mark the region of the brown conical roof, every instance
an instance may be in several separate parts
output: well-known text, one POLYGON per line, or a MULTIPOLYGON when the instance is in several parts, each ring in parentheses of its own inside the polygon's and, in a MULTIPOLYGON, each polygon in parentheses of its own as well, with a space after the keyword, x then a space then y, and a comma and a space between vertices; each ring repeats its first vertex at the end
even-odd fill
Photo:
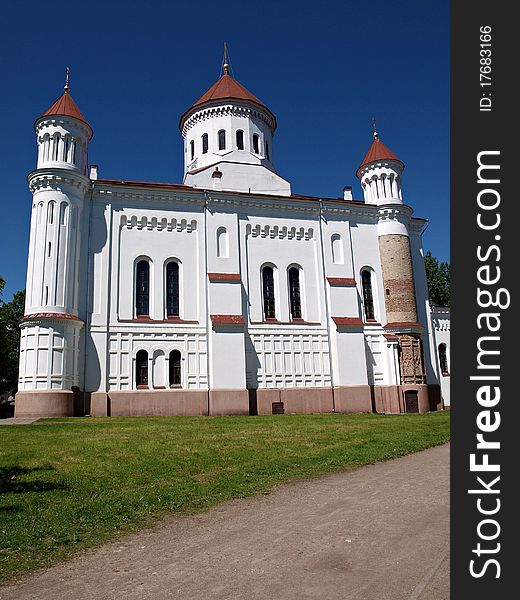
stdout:
POLYGON ((224 73, 198 100, 194 102, 190 108, 183 114, 180 120, 180 126, 181 130, 185 121, 192 112, 199 107, 215 103, 224 100, 239 100, 254 104, 266 112, 273 118, 274 124, 274 128, 276 128, 276 116, 268 109, 266 105, 233 78, 225 67, 224 73))
POLYGON ((359 173, 362 168, 368 164, 383 160, 391 160, 400 162, 404 169, 404 164, 388 147, 383 144, 375 133, 374 139, 362 162, 358 168, 356 174, 359 178, 359 173))
POLYGON ((68 86, 66 86, 64 92, 40 117, 41 118, 45 116, 60 115, 73 117, 84 123, 90 127, 88 122, 69 93, 68 86))

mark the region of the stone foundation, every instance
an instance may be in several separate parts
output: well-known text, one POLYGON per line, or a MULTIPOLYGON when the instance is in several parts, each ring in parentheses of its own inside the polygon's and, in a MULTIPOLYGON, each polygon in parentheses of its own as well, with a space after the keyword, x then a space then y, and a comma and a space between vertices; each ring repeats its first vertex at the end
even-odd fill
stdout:
POLYGON ((256 390, 256 409, 258 415, 265 415, 273 413, 273 403, 283 403, 283 412, 287 414, 301 414, 333 412, 334 408, 332 388, 260 388, 256 390))
POLYGON ((208 415, 208 392, 204 390, 153 390, 149 391, 124 391, 104 393, 97 392, 91 394, 91 416, 195 416, 208 415))
POLYGON ((371 390, 369 385, 361 385, 357 386, 334 387, 334 398, 335 412, 342 413, 369 413, 373 412, 371 390))
POLYGON ((221 390, 209 390, 209 415, 215 416, 220 415, 249 415, 249 393, 247 389, 225 389, 221 390))
POLYGON ((374 393, 375 409, 377 413, 388 414, 396 414, 410 412, 416 412, 423 413, 431 411, 442 410, 443 408, 440 391, 440 386, 437 384, 418 384, 412 385, 374 386, 374 393))
POLYGON ((43 390, 41 391, 21 391, 16 394, 15 399, 15 417, 69 417, 74 415, 74 392, 66 390, 43 390))

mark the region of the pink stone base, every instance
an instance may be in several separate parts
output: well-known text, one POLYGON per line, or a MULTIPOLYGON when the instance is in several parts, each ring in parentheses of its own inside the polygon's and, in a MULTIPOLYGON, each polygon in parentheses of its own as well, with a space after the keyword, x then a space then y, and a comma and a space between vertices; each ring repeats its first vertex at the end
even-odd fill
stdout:
POLYGON ((247 389, 225 389, 221 390, 209 390, 209 414, 213 416, 222 415, 249 415, 249 393, 247 389))
POLYGON ((74 412, 74 395, 72 391, 62 390, 49 390, 47 391, 21 391, 16 394, 15 399, 15 417, 66 417, 73 416, 74 412))
MULTIPOLYGON (((193 416, 208 415, 208 392, 204 390, 156 390, 154 391, 145 391, 111 392, 107 393, 106 408, 106 415, 111 416, 193 416)), ((92 394, 91 411, 95 410, 97 415, 103 414, 104 407, 102 395, 92 394)))
POLYGON ((335 412, 342 413, 372 413, 372 408, 371 391, 369 385, 361 385, 357 386, 334 387, 334 398, 335 412))
POLYGON ((440 386, 436 384, 420 384, 416 385, 374 386, 376 412, 390 414, 406 413, 405 400, 405 391, 410 390, 418 391, 418 408, 420 413, 439 410, 443 410, 443 406, 440 391, 440 386))
POLYGON ((260 388, 256 391, 257 415, 263 415, 272 414, 272 402, 283 402, 284 406, 284 412, 287 414, 301 414, 333 412, 334 406, 332 388, 260 388))

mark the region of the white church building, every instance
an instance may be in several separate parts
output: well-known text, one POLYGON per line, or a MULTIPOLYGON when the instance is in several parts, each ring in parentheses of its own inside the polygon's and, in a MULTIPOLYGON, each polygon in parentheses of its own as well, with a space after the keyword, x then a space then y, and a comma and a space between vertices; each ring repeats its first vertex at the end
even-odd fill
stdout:
POLYGON ((376 134, 356 173, 362 188, 363 200, 353 200, 351 188, 345 188, 339 198, 321 198, 292 194, 291 184, 276 172, 272 157, 277 119, 268 107, 234 79, 225 64, 221 78, 181 116, 179 126, 184 142, 184 179, 182 184, 100 179, 97 165, 88 165, 88 145, 94 131, 73 100, 67 83, 62 96, 34 122, 38 149, 37 168, 27 176, 33 196, 27 278, 25 315, 21 327, 19 388, 15 404, 15 416, 126 415, 214 415, 335 412, 422 412, 441 409, 449 402, 449 388, 440 384, 447 375, 446 356, 441 366, 428 296, 420 237, 427 220, 415 216, 402 195, 403 162, 383 144, 376 134))

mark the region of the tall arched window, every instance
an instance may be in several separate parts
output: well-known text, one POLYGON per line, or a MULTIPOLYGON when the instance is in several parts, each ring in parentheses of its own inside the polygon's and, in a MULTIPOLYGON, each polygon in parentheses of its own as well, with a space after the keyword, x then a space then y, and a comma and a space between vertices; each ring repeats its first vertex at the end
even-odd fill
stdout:
POLYGON ((438 346, 438 353, 439 359, 440 369, 443 375, 447 375, 449 373, 447 355, 447 351, 446 344, 442 343, 438 346))
POLYGON ((179 316, 179 266, 177 262, 168 262, 166 269, 166 309, 167 317, 179 316))
POLYGON ((193 160, 195 151, 194 140, 191 140, 190 143, 190 160, 193 160))
POLYGON ((264 319, 272 319, 276 318, 275 307, 274 271, 271 266, 265 266, 262 270, 263 305, 264 315, 264 319))
POLYGON ((70 139, 67 135, 65 138, 64 162, 68 162, 69 160, 69 153, 70 139))
POLYGON ((74 140, 72 141, 71 150, 71 161, 69 161, 73 164, 76 164, 76 148, 77 144, 76 140, 74 140))
POLYGON ((169 387, 181 387, 181 355, 178 350, 174 350, 170 352, 169 359, 169 387))
POLYGON ((208 153, 208 145, 209 143, 208 134, 206 133, 202 135, 202 152, 203 154, 208 153))
POLYGON ((373 295, 372 284, 372 280, 371 273, 368 269, 364 269, 361 274, 362 280, 363 300, 365 312, 365 320, 374 320, 375 318, 373 295))
POLYGON ((331 236, 331 240, 332 252, 333 263, 338 264, 343 264, 344 260, 343 253, 343 247, 342 240, 340 234, 335 233, 331 236))
POLYGON ((220 130, 218 133, 218 149, 221 150, 225 150, 226 148, 226 135, 225 130, 220 130))
POLYGON ((293 319, 302 319, 301 303, 300 280, 300 269, 296 267, 291 267, 288 272, 289 288, 290 310, 292 320, 293 319))
POLYGON ((137 352, 136 359, 136 387, 148 387, 148 354, 145 350, 141 350, 137 352))
POLYGON ((59 144, 60 137, 57 134, 53 139, 54 146, 53 147, 53 160, 56 161, 58 160, 59 144))
POLYGON ((258 134, 254 134, 253 137, 253 149, 254 153, 259 154, 259 136, 258 134))
POLYGON ((149 316, 149 274, 150 270, 148 261, 144 260, 140 260, 136 266, 136 316, 149 316))
POLYGON ((237 130, 236 133, 236 141, 237 149, 240 150, 244 150, 244 132, 241 130, 237 130))
POLYGON ((227 258, 229 256, 228 245, 228 236, 227 231, 225 227, 219 227, 217 230, 217 257, 223 258, 227 258))

